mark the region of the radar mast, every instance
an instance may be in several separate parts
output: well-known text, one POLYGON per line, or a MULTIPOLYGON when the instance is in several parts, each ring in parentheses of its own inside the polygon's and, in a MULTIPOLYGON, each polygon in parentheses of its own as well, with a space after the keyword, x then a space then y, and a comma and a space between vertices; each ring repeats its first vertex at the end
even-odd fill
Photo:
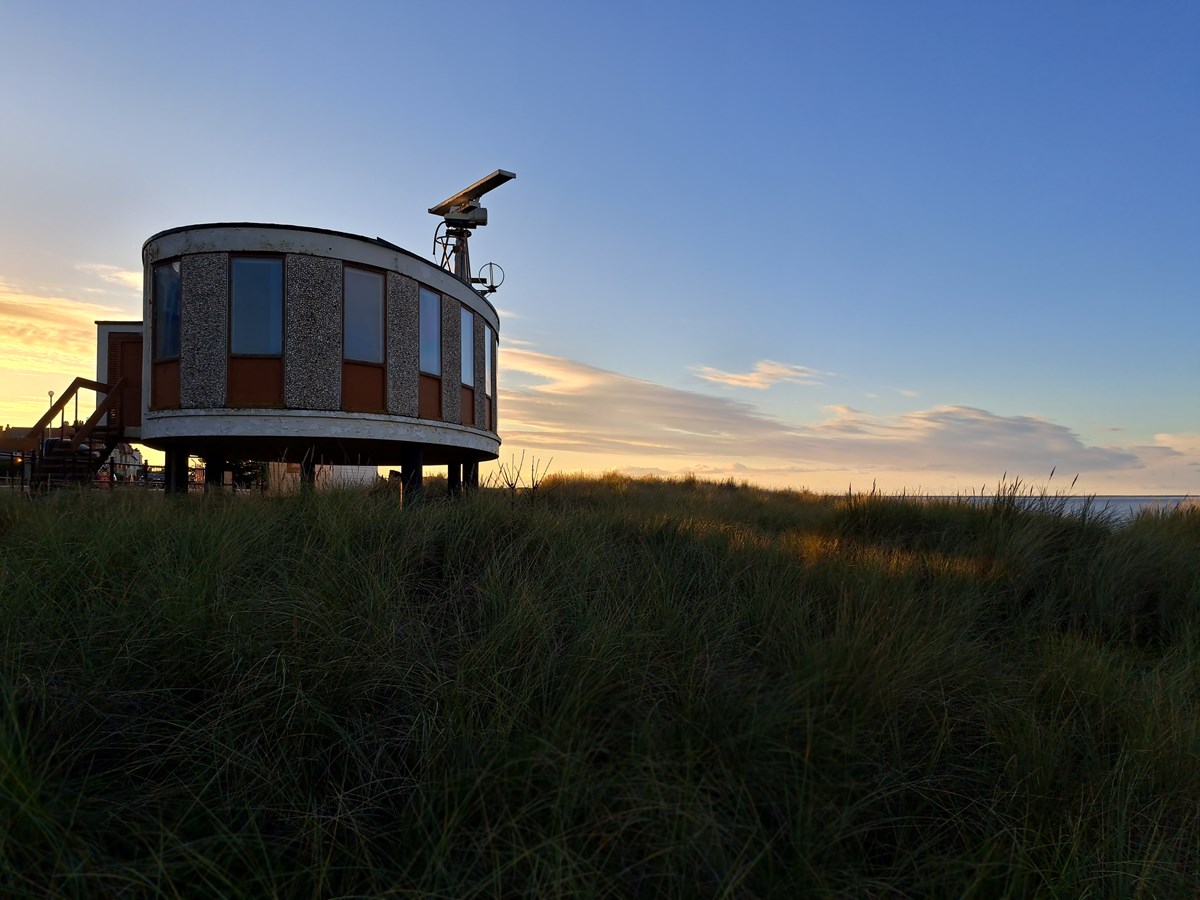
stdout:
POLYGON ((487 263, 488 277, 473 277, 470 264, 468 240, 474 228, 487 225, 487 210, 478 203, 485 194, 516 177, 514 172, 499 169, 428 210, 428 212, 444 218, 435 231, 434 243, 435 255, 441 250, 440 265, 468 284, 486 284, 485 294, 494 292, 499 285, 494 279, 494 270, 501 268, 492 263, 487 263))

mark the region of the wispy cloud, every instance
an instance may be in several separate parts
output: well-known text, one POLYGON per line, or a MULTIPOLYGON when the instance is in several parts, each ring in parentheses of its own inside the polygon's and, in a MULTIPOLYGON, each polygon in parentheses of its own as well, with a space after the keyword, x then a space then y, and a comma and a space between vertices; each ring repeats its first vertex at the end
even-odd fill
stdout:
POLYGON ((94 264, 76 264, 76 269, 90 274, 109 284, 140 292, 143 285, 143 275, 142 271, 123 270, 113 265, 92 263, 94 264))
MULTIPOLYGON (((128 311, 115 306, 73 299, 43 288, 21 287, 0 279, 0 383, 4 389, 0 396, 0 419, 3 423, 30 424, 46 409, 48 390, 61 391, 75 375, 91 376, 95 373, 96 332, 95 319, 130 318, 128 311)), ((90 409, 91 395, 85 393, 82 406, 90 409)))
POLYGON ((898 415, 876 415, 847 405, 829 406, 815 422, 789 422, 767 414, 745 401, 673 388, 555 356, 517 348, 507 348, 501 352, 502 382, 499 405, 503 437, 510 447, 528 447, 536 452, 589 454, 589 466, 671 472, 705 466, 720 472, 769 475, 774 482, 814 483, 850 472, 892 473, 906 485, 918 480, 928 488, 963 478, 995 479, 1005 472, 1028 477, 1046 477, 1052 470, 1133 479, 1160 469, 1176 483, 1200 457, 1200 441, 1185 436, 1161 437, 1150 447, 1091 446, 1068 427, 1034 415, 1009 416, 974 407, 944 405, 898 415))
POLYGON ((749 373, 731 373, 707 366, 699 366, 692 368, 696 375, 703 380, 731 387, 765 390, 776 384, 783 383, 792 383, 810 385, 821 384, 820 378, 826 374, 802 365, 786 364, 771 360, 760 360, 749 373))
POLYGON ((69 373, 76 374, 94 371, 95 359, 95 320, 127 315, 119 308, 61 297, 35 294, 0 280, 0 357, 5 372, 69 373))

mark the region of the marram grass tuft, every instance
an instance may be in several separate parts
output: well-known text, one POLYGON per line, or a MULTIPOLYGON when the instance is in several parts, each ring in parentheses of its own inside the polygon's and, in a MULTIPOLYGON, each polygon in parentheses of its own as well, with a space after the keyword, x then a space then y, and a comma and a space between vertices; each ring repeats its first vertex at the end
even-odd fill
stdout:
POLYGON ((0 885, 4 896, 490 896, 1190 897, 1200 882, 1200 520, 1195 510, 1142 515, 1126 525, 1053 507, 772 492, 734 484, 610 477, 545 479, 535 503, 504 490, 402 510, 393 496, 334 492, 282 498, 70 495, 0 499, 0 885))

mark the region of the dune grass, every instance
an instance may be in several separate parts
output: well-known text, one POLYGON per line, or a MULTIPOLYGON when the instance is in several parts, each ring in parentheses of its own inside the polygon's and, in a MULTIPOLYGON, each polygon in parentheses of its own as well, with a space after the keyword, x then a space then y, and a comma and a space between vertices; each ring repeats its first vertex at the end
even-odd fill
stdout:
POLYGON ((0 887, 4 896, 486 896, 1195 897, 1200 874, 1200 511, 1144 514, 1126 525, 1046 504, 927 502, 877 496, 826 497, 719 483, 549 478, 534 504, 499 491, 402 510, 393 495, 327 492, 287 497, 58 494, 36 501, 0 496, 0 887))

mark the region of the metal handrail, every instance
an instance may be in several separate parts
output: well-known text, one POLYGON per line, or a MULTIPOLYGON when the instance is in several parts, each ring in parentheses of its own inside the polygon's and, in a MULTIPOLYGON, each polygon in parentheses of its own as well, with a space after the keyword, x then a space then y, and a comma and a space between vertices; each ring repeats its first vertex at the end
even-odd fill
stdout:
MULTIPOLYGON (((109 394, 103 405, 109 404, 115 393, 113 388, 106 384, 77 376, 64 393, 51 405, 49 409, 28 432, 25 437, 6 440, 4 444, 6 449, 36 450, 46 429, 52 425, 53 421, 65 408, 67 404, 81 388, 109 394)), ((120 378, 118 384, 125 380, 120 378)))
MULTIPOLYGON (((71 440, 71 446, 72 450, 78 449, 79 445, 91 435, 97 423, 109 410, 119 406, 121 399, 121 391, 126 381, 125 377, 121 377, 112 385, 108 389, 107 397, 96 408, 92 415, 83 426, 77 429, 71 440)), ((120 415, 116 421, 120 425, 120 415)))

